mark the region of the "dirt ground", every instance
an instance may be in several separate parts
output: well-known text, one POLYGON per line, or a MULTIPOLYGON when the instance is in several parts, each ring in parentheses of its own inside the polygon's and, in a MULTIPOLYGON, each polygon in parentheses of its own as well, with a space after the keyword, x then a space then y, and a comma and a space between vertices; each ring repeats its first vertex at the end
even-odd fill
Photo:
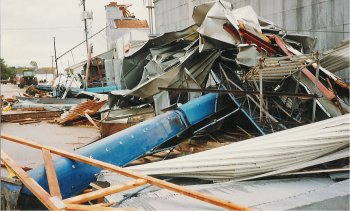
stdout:
POLYGON ((5 98, 9 98, 14 96, 18 96, 23 93, 25 92, 25 88, 21 89, 16 85, 10 84, 1 84, 0 91, 2 96, 3 94, 5 98))
MULTIPOLYGON (((44 121, 39 123, 20 125, 17 123, 1 123, 0 129, 1 133, 4 133, 19 137, 42 144, 73 152, 75 148, 79 147, 91 142, 95 138, 99 136, 99 132, 96 128, 88 126, 62 126, 55 124, 51 124, 44 121)), ((43 163, 42 155, 39 150, 31 149, 29 147, 25 147, 15 143, 12 143, 6 140, 1 140, 1 150, 5 152, 15 160, 20 165, 31 167, 33 167, 39 164, 43 163)), ((25 91, 25 88, 23 89, 18 88, 17 85, 7 84, 1 84, 1 94, 9 98, 25 91)), ((6 174, 3 168, 0 174, 6 174)), ((12 113, 16 111, 8 111, 12 113)))

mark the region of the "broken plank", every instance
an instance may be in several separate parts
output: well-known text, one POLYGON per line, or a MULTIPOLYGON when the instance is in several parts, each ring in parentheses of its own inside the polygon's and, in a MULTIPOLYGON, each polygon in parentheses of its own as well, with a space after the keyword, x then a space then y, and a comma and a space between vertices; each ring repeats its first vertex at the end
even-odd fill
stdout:
POLYGON ((62 199, 62 198, 59 185, 56 174, 52 159, 52 157, 50 151, 46 149, 42 149, 43 159, 44 157, 45 169, 48 181, 49 188, 51 196, 56 196, 62 199))
POLYGON ((86 118, 87 118, 92 125, 98 129, 99 129, 99 128, 92 118, 90 116, 88 113, 85 113, 86 118))
MULTIPOLYGON (((21 168, 25 171, 28 171, 32 169, 31 167, 23 166, 18 166, 21 168)), ((4 168, 6 168, 5 164, 1 163, 1 167, 4 168)))
POLYGON ((19 120, 29 118, 34 119, 43 118, 56 117, 60 117, 60 115, 64 112, 62 111, 41 111, 37 112, 24 112, 7 114, 5 113, 1 114, 1 121, 4 122, 10 122, 15 120, 19 120))
POLYGON ((31 107, 29 108, 22 108, 19 110, 24 111, 43 111, 47 110, 43 107, 31 107))
POLYGON ((29 121, 33 121, 35 119, 29 118, 23 118, 25 119, 20 119, 11 121, 11 123, 17 123, 29 121))
POLYGON ((142 185, 147 184, 147 181, 143 179, 136 179, 136 180, 120 185, 122 184, 120 184, 101 189, 91 192, 83 194, 73 197, 69 198, 64 200, 65 203, 73 203, 78 204, 76 203, 81 203, 89 201, 106 196, 112 194, 130 189, 141 186, 142 185))
POLYGON ((226 209, 235 210, 251 210, 247 207, 245 207, 226 200, 223 200, 185 187, 174 184, 152 177, 140 174, 123 168, 115 165, 84 156, 67 152, 63 150, 57 149, 49 146, 45 146, 40 144, 7 134, 1 133, 0 137, 7 140, 41 150, 43 148, 50 150, 52 153, 77 161, 81 162, 120 174, 129 177, 137 179, 143 179, 147 181, 147 183, 163 188, 197 199, 206 202, 226 209))
POLYGON ((21 181, 38 199, 48 208, 52 210, 56 210, 58 209, 50 199, 51 197, 35 180, 28 175, 25 171, 15 164, 15 163, 5 152, 1 151, 1 159, 4 163, 5 164, 11 168, 16 175, 21 181))
POLYGON ((42 121, 37 120, 32 120, 30 121, 21 122, 18 124, 22 125, 27 124, 38 123, 42 121))

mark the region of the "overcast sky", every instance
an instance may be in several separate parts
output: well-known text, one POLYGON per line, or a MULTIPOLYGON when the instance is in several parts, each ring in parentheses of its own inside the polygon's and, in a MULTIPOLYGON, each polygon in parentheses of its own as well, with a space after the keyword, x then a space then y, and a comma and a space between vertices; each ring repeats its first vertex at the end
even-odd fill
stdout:
MULTIPOLYGON (((80 17, 83 8, 80 4, 80 0, 0 0, 1 32, 1 52, 0 56, 5 59, 6 64, 10 66, 29 66, 30 61, 36 61, 39 67, 51 67, 51 58, 54 54, 53 45, 53 37, 56 37, 56 41, 57 57, 74 46, 84 40, 84 25, 80 17)), ((93 20, 90 24, 90 35, 105 27, 106 22, 104 6, 109 4, 110 0, 86 0, 86 9, 93 12, 93 20)), ((143 4, 144 0, 119 0, 118 3, 133 4, 128 10, 135 13, 136 17, 140 19, 148 19, 147 10, 143 4)), ((101 53, 106 50, 105 30, 103 33, 96 36, 92 41, 95 53, 101 53)), ((77 63, 86 59, 86 48, 83 44, 80 48, 67 55, 77 63)), ((58 63, 59 69, 68 66, 68 59, 63 59, 58 63)))

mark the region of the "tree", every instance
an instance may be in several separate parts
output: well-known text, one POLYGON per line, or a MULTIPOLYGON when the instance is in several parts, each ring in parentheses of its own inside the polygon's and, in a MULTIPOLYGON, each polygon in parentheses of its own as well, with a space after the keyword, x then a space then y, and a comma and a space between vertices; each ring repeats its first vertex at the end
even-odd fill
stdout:
POLYGON ((30 61, 30 65, 36 68, 37 70, 38 66, 38 65, 36 61, 30 61))
POLYGON ((15 68, 13 67, 8 67, 6 64, 4 59, 2 58, 0 58, 0 65, 1 75, 1 79, 6 80, 10 78, 14 78, 16 73, 15 72, 15 68))

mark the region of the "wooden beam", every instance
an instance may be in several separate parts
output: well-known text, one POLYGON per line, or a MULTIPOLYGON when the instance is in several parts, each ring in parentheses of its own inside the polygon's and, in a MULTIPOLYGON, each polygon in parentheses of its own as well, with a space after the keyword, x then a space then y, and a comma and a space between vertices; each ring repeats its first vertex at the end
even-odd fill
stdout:
POLYGON ((49 209, 54 210, 58 210, 58 209, 50 199, 51 197, 36 181, 32 178, 22 169, 18 166, 16 164, 6 153, 1 150, 1 160, 14 171, 16 175, 21 181, 38 199, 49 209))
POLYGON ((0 137, 11 141, 35 148, 40 149, 44 148, 49 150, 53 153, 73 160, 81 162, 107 170, 121 174, 121 175, 137 179, 144 179, 150 184, 163 188, 197 199, 226 209, 235 210, 250 210, 249 208, 239 205, 233 203, 229 201, 224 200, 201 193, 197 191, 192 190, 188 188, 177 185, 155 178, 137 173, 120 167, 115 165, 83 156, 67 152, 66 151, 47 146, 42 145, 20 138, 7 134, 1 133, 0 137))
POLYGON ((136 179, 136 180, 123 184, 119 184, 91 192, 72 197, 64 200, 65 203, 76 204, 77 204, 89 201, 106 196, 112 194, 130 189, 146 184, 147 184, 147 181, 143 179, 136 179))
POLYGON ((96 128, 100 130, 100 129, 94 121, 90 116, 88 113, 86 113, 84 114, 91 124, 96 128))
POLYGON ((64 112, 62 111, 41 111, 37 112, 29 112, 21 113, 7 114, 5 113, 1 114, 1 121, 4 122, 10 122, 18 120, 20 120, 28 118, 34 119, 47 118, 51 118, 58 117, 64 112))
POLYGON ((45 169, 47 177, 49 188, 51 196, 56 196, 62 199, 61 193, 55 170, 53 163, 51 154, 49 150, 43 148, 42 151, 43 156, 45 165, 45 169))

